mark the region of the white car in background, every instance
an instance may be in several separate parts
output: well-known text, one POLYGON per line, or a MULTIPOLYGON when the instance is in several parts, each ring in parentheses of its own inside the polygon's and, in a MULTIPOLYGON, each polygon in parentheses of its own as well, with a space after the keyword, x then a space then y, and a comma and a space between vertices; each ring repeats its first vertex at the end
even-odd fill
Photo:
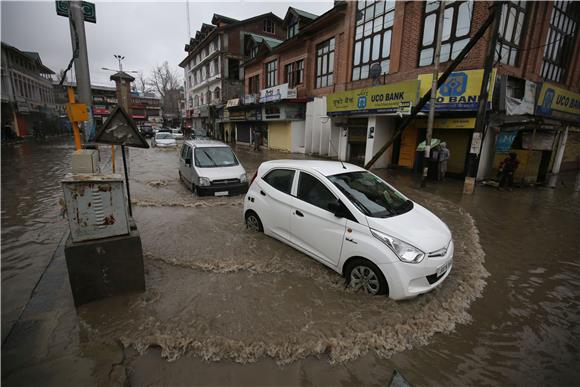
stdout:
POLYGON ((246 172, 233 151, 227 144, 218 141, 201 139, 203 140, 189 140, 184 142, 180 154, 179 176, 190 188, 200 196, 206 195, 223 196, 239 194, 247 192, 248 188, 247 176, 246 172))
POLYGON ((178 140, 183 140, 184 138, 183 131, 182 133, 181 129, 171 129, 172 134, 175 139, 178 140))
POLYGON ((285 243, 310 256, 343 275, 351 287, 372 294, 387 294, 395 300, 410 298, 428 292, 443 282, 451 271, 454 247, 450 230, 439 218, 420 205, 410 200, 383 180, 366 170, 354 165, 332 161, 298 160, 276 160, 262 163, 252 180, 244 201, 244 215, 247 229, 261 231, 285 243))
POLYGON ((159 132, 156 132, 151 141, 151 146, 154 147, 176 147, 177 145, 176 141, 171 132, 161 131, 157 131, 159 132))

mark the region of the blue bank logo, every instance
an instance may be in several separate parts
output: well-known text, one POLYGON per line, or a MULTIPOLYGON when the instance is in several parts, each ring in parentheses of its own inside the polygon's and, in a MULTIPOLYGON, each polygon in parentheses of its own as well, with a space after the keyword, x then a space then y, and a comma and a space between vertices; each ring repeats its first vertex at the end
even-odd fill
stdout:
POLYGON ((446 82, 440 87, 439 91, 441 96, 448 97, 457 97, 463 95, 465 92, 467 87, 468 77, 465 72, 456 72, 451 74, 446 82))
POLYGON ((358 109, 365 109, 366 107, 366 96, 359 96, 358 99, 357 105, 358 109))

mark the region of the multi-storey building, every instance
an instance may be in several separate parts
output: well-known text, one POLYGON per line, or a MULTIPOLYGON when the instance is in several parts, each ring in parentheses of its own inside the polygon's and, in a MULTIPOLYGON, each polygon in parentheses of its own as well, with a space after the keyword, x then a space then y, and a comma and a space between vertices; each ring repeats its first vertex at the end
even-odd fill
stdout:
POLYGON ((26 52, 2 42, 1 46, 2 120, 1 124, 3 128, 9 124, 14 135, 24 137, 32 134, 32 130, 35 123, 53 117, 55 105, 51 77, 54 72, 42 63, 40 56, 37 52, 26 52))
MULTIPOLYGON (((295 152, 304 152, 336 157, 360 164, 367 162, 393 135, 397 126, 431 85, 437 30, 438 2, 361 1, 357 2, 335 2, 332 9, 295 30, 289 25, 298 19, 295 14, 285 17, 286 28, 293 31, 285 41, 271 48, 261 43, 254 57, 244 63, 246 97, 259 94, 263 121, 267 124, 269 146, 295 152), (307 100, 304 118, 296 114, 293 106, 307 100)), ((526 2, 511 1, 504 4, 500 21, 488 107, 489 119, 483 136, 474 133, 485 58, 493 32, 489 28, 438 92, 433 137, 447 142, 452 155, 448 172, 464 176, 469 152, 481 152, 478 178, 489 176, 508 150, 518 152, 521 163, 518 173, 520 178, 532 181, 543 180, 553 164, 557 148, 569 144, 564 156, 564 163, 580 162, 578 145, 580 134, 573 129, 580 125, 580 44, 578 37, 580 4, 572 1, 526 2)), ((442 38, 440 73, 446 69, 476 33, 490 14, 493 2, 456 1, 445 4, 442 38)), ((427 106, 375 165, 379 167, 396 166, 412 168, 417 167, 417 144, 425 139, 427 106)))
POLYGON ((282 20, 271 12, 244 20, 238 20, 220 15, 215 13, 210 24, 203 24, 201 28, 185 46, 187 56, 179 65, 184 68, 185 82, 186 125, 199 129, 205 129, 219 136, 223 134, 223 122, 228 120, 224 116, 224 103, 228 100, 241 97, 243 92, 243 82, 244 76, 240 65, 244 58, 244 45, 249 36, 253 35, 260 39, 283 39, 287 34, 282 20))

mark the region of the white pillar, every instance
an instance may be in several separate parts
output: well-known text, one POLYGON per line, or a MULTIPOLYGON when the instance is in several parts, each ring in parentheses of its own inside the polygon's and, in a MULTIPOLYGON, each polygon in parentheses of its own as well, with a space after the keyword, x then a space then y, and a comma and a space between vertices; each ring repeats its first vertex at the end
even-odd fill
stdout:
POLYGON ((549 188, 553 188, 556 186, 561 165, 563 158, 565 147, 567 140, 568 131, 568 127, 566 127, 563 132, 560 139, 556 155, 555 157, 551 174, 549 181, 549 188))

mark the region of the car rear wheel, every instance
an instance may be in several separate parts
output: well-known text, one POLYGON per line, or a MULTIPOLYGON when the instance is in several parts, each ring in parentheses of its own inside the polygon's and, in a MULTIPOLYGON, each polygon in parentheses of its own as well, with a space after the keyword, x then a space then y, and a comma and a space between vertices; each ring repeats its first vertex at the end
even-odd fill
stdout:
POLYGON ((373 263, 365 259, 356 259, 349 264, 345 274, 346 279, 350 287, 357 291, 362 291, 368 294, 373 295, 386 294, 388 290, 387 282, 379 268, 373 263))
POLYGON ((263 227, 260 219, 256 213, 252 211, 248 211, 246 214, 245 218, 246 222, 246 226, 248 230, 256 232, 261 232, 263 231, 263 227))

